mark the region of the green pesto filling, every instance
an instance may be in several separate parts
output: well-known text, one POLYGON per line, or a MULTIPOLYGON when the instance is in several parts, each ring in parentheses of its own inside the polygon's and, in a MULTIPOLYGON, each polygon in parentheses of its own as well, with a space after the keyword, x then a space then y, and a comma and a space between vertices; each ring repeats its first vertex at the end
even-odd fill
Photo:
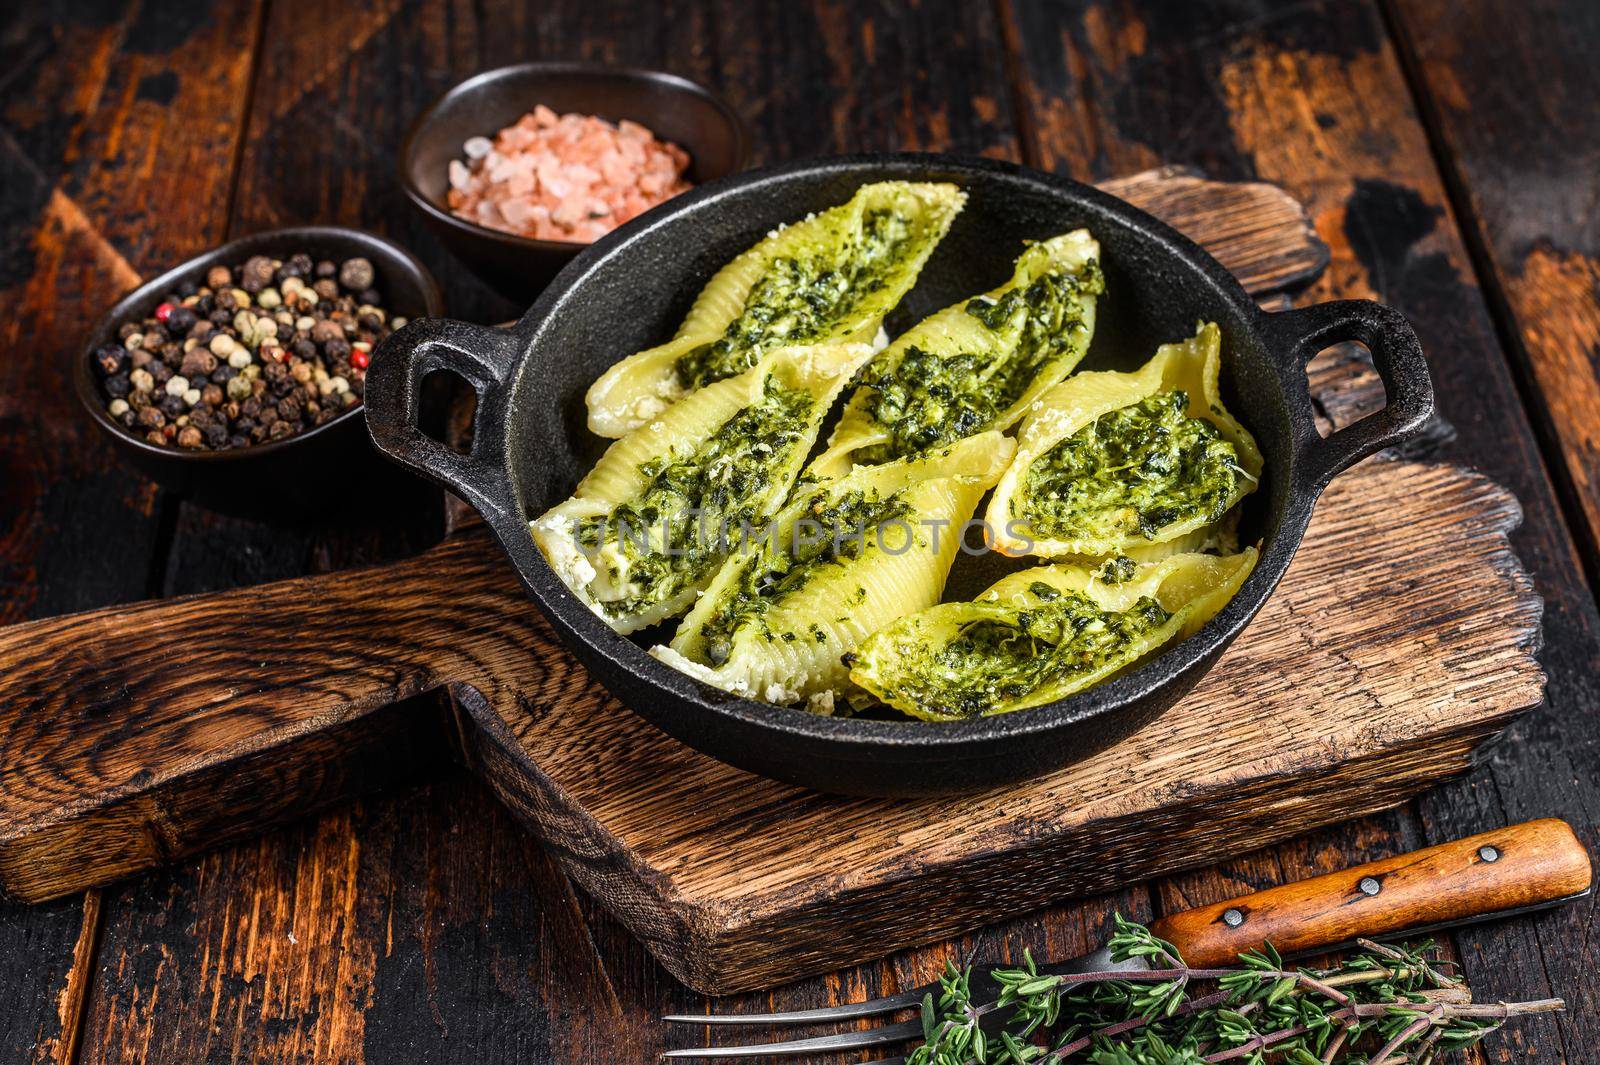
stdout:
POLYGON ((761 398, 729 419, 692 454, 673 460, 659 458, 640 468, 649 483, 638 497, 617 507, 610 515, 584 519, 577 528, 578 541, 595 565, 609 567, 612 586, 636 589, 624 598, 601 601, 601 608, 613 617, 630 616, 677 595, 711 575, 736 544, 740 529, 759 520, 756 504, 768 491, 776 474, 802 442, 816 399, 804 389, 785 389, 769 378, 761 398), (626 565, 599 552, 612 544, 626 565))
POLYGON ((967 623, 952 641, 927 650, 923 656, 895 661, 886 692, 891 701, 910 702, 937 716, 961 719, 1002 711, 1046 687, 1069 683, 1121 658, 1133 644, 1167 623, 1172 615, 1151 597, 1141 597, 1129 611, 1103 611, 1089 598, 1038 582, 1029 587, 1041 605, 967 623))
POLYGON ((1084 298, 1103 292, 1103 276, 1092 260, 1080 272, 1049 272, 1026 286, 1011 289, 997 299, 978 297, 967 304, 966 311, 996 334, 1016 333, 1014 344, 997 337, 996 350, 939 356, 910 345, 895 366, 870 366, 862 378, 872 388, 867 409, 877 424, 889 432, 890 440, 861 451, 856 461, 874 465, 958 440, 989 429, 1052 363, 1070 354, 1083 335, 1084 298))
MULTIPOLYGON (((883 497, 876 493, 856 490, 824 505, 824 497, 819 497, 802 524, 787 536, 775 533, 761 549, 763 554, 743 571, 739 584, 727 595, 703 627, 707 660, 718 667, 731 657, 736 633, 747 624, 757 624, 767 640, 794 641, 796 633, 773 633, 764 622, 768 611, 825 571, 856 559, 882 535, 885 543, 898 550, 906 533, 883 529, 896 522, 910 528, 911 505, 898 495, 883 497)), ((819 643, 826 642, 826 630, 812 622, 804 636, 819 643)), ((841 599, 857 606, 867 595, 860 586, 841 599)))
POLYGON ((1170 390, 1108 413, 1055 445, 1027 469, 1022 505, 1034 534, 1059 539, 1113 539, 1137 534, 1152 540, 1162 528, 1197 515, 1210 522, 1223 517, 1244 474, 1235 448, 1210 421, 1189 416, 1187 394, 1170 390))
POLYGON ((674 367, 683 388, 692 389, 741 373, 755 364, 763 347, 817 342, 829 336, 863 299, 885 287, 921 238, 910 218, 885 208, 866 212, 859 235, 839 245, 773 261, 751 291, 739 316, 729 323, 722 337, 680 355, 674 367))

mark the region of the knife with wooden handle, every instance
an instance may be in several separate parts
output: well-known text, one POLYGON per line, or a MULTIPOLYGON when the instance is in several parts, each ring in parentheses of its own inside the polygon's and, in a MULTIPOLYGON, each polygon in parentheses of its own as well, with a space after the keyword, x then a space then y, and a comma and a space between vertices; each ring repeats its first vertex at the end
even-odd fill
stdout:
MULTIPOLYGON (((1441 930, 1561 905, 1590 894, 1592 873, 1589 855, 1569 825, 1559 819, 1532 821, 1167 916, 1150 924, 1151 932, 1175 945, 1184 962, 1193 969, 1214 969, 1234 965, 1239 954, 1270 943, 1286 956, 1337 949, 1360 940, 1406 939, 1441 930)), ((794 1025, 839 1021, 891 1013, 916 1007, 927 993, 940 993, 937 982, 864 1002, 777 1013, 721 1013, 670 1015, 663 1021, 697 1025, 794 1025)), ((871 1029, 760 1045, 708 1047, 666 1051, 664 1059, 690 1059, 816 1053, 898 1044, 921 1036, 920 1019, 871 1029)), ((1135 972, 1151 968, 1147 958, 1114 959, 1108 946, 1072 960, 1039 966, 1042 975, 1135 972)), ((970 973, 973 1001, 992 1001, 1000 989, 988 968, 970 973)), ((899 1065, 904 1059, 884 1059, 878 1065, 899 1065)))
POLYGON ((1546 819, 1520 824, 1164 917, 1151 924, 1151 932, 1175 945, 1187 963, 1200 968, 1228 964, 1242 952, 1270 942, 1284 955, 1331 949, 1358 939, 1402 939, 1454 926, 1554 906, 1589 893, 1592 864, 1584 847, 1564 820, 1546 819))

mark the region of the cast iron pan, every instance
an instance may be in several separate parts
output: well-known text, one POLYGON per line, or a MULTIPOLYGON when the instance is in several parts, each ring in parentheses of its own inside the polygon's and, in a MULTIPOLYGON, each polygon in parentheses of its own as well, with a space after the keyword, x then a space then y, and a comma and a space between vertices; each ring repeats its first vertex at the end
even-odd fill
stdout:
MULTIPOLYGON (((630 708, 679 740, 731 764, 778 779, 829 791, 858 794, 919 795, 970 789, 1029 777, 1095 753, 1150 721, 1187 693, 1260 608, 1288 567, 1322 487, 1348 466, 1419 431, 1433 409, 1430 377, 1415 335, 1399 313, 1369 301, 1336 302, 1276 314, 1262 313, 1238 283, 1199 247, 1156 219, 1094 188, 1002 162, 937 155, 898 154, 815 159, 742 174, 703 186, 620 228, 573 260, 512 329, 496 329, 437 319, 411 323, 375 352, 367 379, 368 424, 379 449, 463 496, 482 513, 505 549, 532 599, 592 674, 630 708), (951 181, 968 190, 968 204, 889 323, 891 335, 944 305, 1001 283, 1025 242, 1087 225, 1102 244, 1107 286, 1086 368, 1130 369, 1147 360, 1159 344, 1191 335, 1198 319, 1215 320, 1223 331, 1226 402, 1256 436, 1267 465, 1262 486, 1247 501, 1240 539, 1262 544, 1261 560, 1238 596, 1200 632, 1141 667, 1086 693, 1027 711, 950 724, 820 717, 736 697, 697 682, 648 656, 645 647, 666 637, 653 631, 637 642, 613 632, 565 589, 530 537, 526 521, 566 497, 605 445, 584 429, 584 391, 613 361, 670 337, 696 293, 715 270, 777 225, 843 202, 863 183, 888 179, 951 181), (1324 439, 1316 429, 1303 365, 1328 344, 1354 340, 1370 347, 1387 393, 1387 408, 1324 439), (472 452, 459 455, 416 427, 419 389, 436 370, 455 373, 471 384, 479 398, 472 452)), ((976 593, 993 574, 980 565, 951 574, 950 595, 976 593)))

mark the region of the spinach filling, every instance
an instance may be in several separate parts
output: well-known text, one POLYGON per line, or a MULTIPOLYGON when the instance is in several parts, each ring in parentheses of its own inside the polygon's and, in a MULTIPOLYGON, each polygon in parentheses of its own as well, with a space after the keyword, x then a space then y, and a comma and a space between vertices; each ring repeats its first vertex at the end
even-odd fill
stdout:
POLYGON ((750 292, 739 316, 729 323, 722 337, 684 353, 674 364, 679 383, 684 389, 693 389, 741 373, 755 364, 763 347, 810 343, 826 339, 865 297, 882 289, 920 236, 907 216, 883 208, 864 213, 860 233, 851 239, 811 254, 776 259, 750 292))
POLYGON ((1189 416, 1187 394, 1181 390, 1158 393, 1139 402, 1108 413, 1055 445, 1030 466, 1025 475, 1024 516, 1036 534, 1061 539, 1112 539, 1139 534, 1150 540, 1171 523, 1199 515, 1207 521, 1219 520, 1228 509, 1243 473, 1235 448, 1210 421, 1189 416))
POLYGON ((1090 598, 1037 582, 1028 589, 1041 601, 1040 605, 965 624, 954 639, 897 668, 892 679, 895 694, 941 717, 968 718, 1000 710, 1045 688, 1070 682, 1119 659, 1134 643, 1166 624, 1173 616, 1154 599, 1145 595, 1126 611, 1103 611, 1090 598))
POLYGON ((967 303, 966 312, 996 334, 1017 333, 1014 344, 1000 338, 995 350, 940 356, 910 345, 895 366, 869 367, 862 379, 871 389, 867 413, 891 435, 889 440, 861 451, 855 461, 873 465, 939 446, 988 429, 1019 400, 1043 370, 1070 352, 1086 327, 1082 321, 1083 297, 1102 293, 1105 284, 1097 263, 1089 262, 1080 272, 1051 272, 996 299, 981 296, 967 303))
POLYGON ((815 398, 803 389, 785 389, 769 377, 761 398, 729 419, 693 453, 678 459, 659 458, 640 468, 649 483, 640 495, 606 515, 583 519, 577 529, 578 542, 594 565, 605 572, 606 586, 620 595, 599 600, 603 610, 615 617, 629 616, 673 597, 710 575, 737 543, 738 533, 761 517, 754 504, 769 490, 774 474, 802 443, 815 398))
MULTIPOLYGON (((775 634, 765 626, 764 614, 786 597, 797 592, 824 570, 856 559, 881 536, 892 549, 899 549, 905 534, 884 529, 898 522, 909 531, 912 506, 898 495, 882 497, 876 491, 854 490, 829 503, 819 496, 801 523, 779 543, 780 531, 763 547, 763 556, 744 570, 738 583, 703 626, 707 660, 715 667, 724 664, 733 652, 735 634, 747 623, 759 623, 766 640, 782 639, 792 643, 794 633, 775 634)), ((812 622, 806 634, 820 644, 827 641, 827 632, 818 624, 812 622)), ((854 590, 859 601, 867 597, 864 586, 854 590)))

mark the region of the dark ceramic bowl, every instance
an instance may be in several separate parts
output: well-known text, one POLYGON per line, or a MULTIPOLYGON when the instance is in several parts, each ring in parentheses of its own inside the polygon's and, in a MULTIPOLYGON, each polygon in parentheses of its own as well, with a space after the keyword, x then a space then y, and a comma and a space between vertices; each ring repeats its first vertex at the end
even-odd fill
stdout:
POLYGON ((154 445, 125 429, 109 415, 93 354, 115 340, 119 326, 128 319, 142 320, 183 281, 198 282, 215 265, 236 266, 257 253, 281 259, 302 251, 314 257, 341 260, 362 255, 375 264, 378 288, 391 315, 417 319, 444 314, 443 296, 428 270, 402 248, 382 238, 355 229, 316 226, 281 229, 244 237, 181 264, 124 296, 98 321, 71 367, 76 393, 91 417, 106 432, 122 457, 151 479, 213 510, 244 517, 295 522, 310 520, 380 498, 405 483, 374 450, 364 426, 364 407, 358 405, 323 425, 281 441, 225 451, 188 451, 154 445))
MULTIPOLYGON (((1414 333, 1399 313, 1373 302, 1345 301, 1278 313, 1265 313, 1233 277, 1195 243, 1124 201, 1064 178, 990 160, 907 154, 810 160, 748 173, 691 192, 609 235, 579 256, 512 329, 494 329, 440 320, 418 322, 395 334, 375 353, 367 379, 368 422, 380 449, 458 492, 484 514, 537 606, 596 679, 641 716, 691 746, 753 772, 829 791, 865 794, 926 794, 982 787, 1039 774, 1101 750, 1148 722, 1190 691, 1266 601, 1289 565, 1323 486, 1352 463, 1417 433, 1432 411, 1431 379, 1414 333), (1007 278, 1024 243, 1087 225, 1102 245, 1106 285, 1086 369, 1131 369, 1146 362, 1159 344, 1191 335, 1198 319, 1222 327, 1225 402, 1252 432, 1266 460, 1262 484, 1246 501, 1240 539, 1262 545, 1258 564, 1235 598, 1199 632, 1101 686, 1035 709, 947 724, 823 717, 736 697, 671 669, 635 641, 612 631, 566 588, 528 534, 527 520, 563 499, 606 444, 584 430, 584 393, 615 360, 669 336, 710 274, 778 224, 844 202, 862 183, 888 179, 956 182, 968 192, 968 204, 889 323, 890 332, 1007 278), (1386 408, 1325 438, 1317 431, 1304 366, 1319 350, 1346 339, 1367 344, 1386 389, 1386 408), (437 443, 415 428, 419 384, 434 370, 449 370, 473 384, 480 398, 473 448, 464 456, 437 443)), ((984 587, 986 573, 953 571, 947 593, 964 598, 984 587)))
POLYGON ((399 158, 402 188, 447 249, 489 285, 515 301, 528 303, 588 244, 530 239, 492 229, 455 217, 447 207, 448 163, 462 157, 464 141, 475 136, 491 136, 542 103, 556 111, 590 114, 613 122, 628 119, 649 127, 659 138, 681 145, 690 155, 689 179, 699 185, 742 170, 747 157, 747 137, 741 120, 728 105, 697 84, 670 74, 579 63, 529 63, 482 72, 447 91, 418 117, 407 136, 399 158))

